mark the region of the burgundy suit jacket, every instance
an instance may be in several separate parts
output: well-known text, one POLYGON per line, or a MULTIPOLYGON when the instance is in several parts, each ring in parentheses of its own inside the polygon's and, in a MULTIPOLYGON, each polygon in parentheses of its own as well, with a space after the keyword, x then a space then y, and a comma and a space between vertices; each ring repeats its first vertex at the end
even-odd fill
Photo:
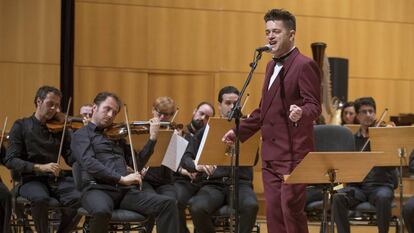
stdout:
POLYGON ((296 47, 283 64, 283 68, 285 95, 285 104, 288 106, 286 111, 281 96, 281 79, 280 73, 268 91, 269 82, 274 70, 275 61, 271 60, 267 65, 261 100, 259 107, 252 112, 249 118, 241 122, 240 129, 240 135, 241 141, 245 141, 259 130, 261 130, 262 138, 262 159, 265 161, 273 160, 284 161, 297 161, 303 159, 307 153, 314 150, 313 129, 313 121, 318 118, 321 112, 320 97, 320 71, 318 65, 311 59, 302 55, 296 47), (302 116, 295 127, 291 121, 287 118, 289 114, 289 106, 293 104, 301 107, 303 111, 302 116))

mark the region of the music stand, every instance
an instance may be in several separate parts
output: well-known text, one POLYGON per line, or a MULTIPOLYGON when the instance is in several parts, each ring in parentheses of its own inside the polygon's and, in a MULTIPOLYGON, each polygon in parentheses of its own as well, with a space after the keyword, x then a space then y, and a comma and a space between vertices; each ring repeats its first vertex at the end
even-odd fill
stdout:
MULTIPOLYGON (((160 130, 157 137, 157 142, 153 153, 150 157, 146 164, 143 166, 154 167, 159 167, 162 163, 164 156, 166 152, 173 133, 173 131, 171 130, 160 130)), ((142 149, 149 139, 149 135, 148 134, 144 134, 138 135, 133 134, 132 137, 133 144, 135 148, 134 149, 138 151, 142 149)))
POLYGON ((402 217, 403 197, 402 169, 402 167, 407 165, 406 155, 407 151, 412 151, 414 147, 414 126, 400 126, 398 127, 370 127, 369 131, 371 150, 380 151, 384 151, 384 153, 378 160, 375 166, 395 166, 399 167, 399 175, 400 201, 400 214, 399 218, 401 225, 400 232, 403 232, 404 226, 404 222, 402 217))
MULTIPOLYGON (((260 139, 260 133, 257 133, 246 141, 240 144, 239 159, 240 160, 236 161, 235 150, 234 146, 231 147, 224 144, 221 140, 224 134, 234 127, 234 122, 228 120, 223 118, 210 118, 205 130, 197 155, 195 162, 196 164, 209 165, 232 166, 232 182, 231 189, 233 193, 230 199, 230 206, 234 209, 234 213, 235 223, 234 231, 237 232, 239 228, 239 211, 238 202, 239 198, 238 189, 238 179, 239 181, 238 172, 239 166, 253 166, 256 160, 256 156, 259 151, 260 139)), ((232 224, 230 224, 230 232, 233 232, 232 224)))
MULTIPOLYGON (((232 166, 232 155, 234 151, 234 146, 229 146, 225 145, 222 141, 222 136, 227 132, 234 127, 234 122, 228 120, 223 118, 210 118, 208 123, 209 129, 203 147, 199 147, 203 150, 197 153, 201 155, 199 155, 199 159, 196 159, 197 164, 206 165, 211 165, 232 166)), ((240 155, 239 166, 254 166, 254 164, 260 143, 260 133, 258 132, 243 143, 240 144, 240 155)))
POLYGON ((327 213, 329 208, 331 211, 331 233, 334 233, 334 222, 332 202, 334 191, 334 184, 340 182, 344 182, 348 183, 353 182, 361 182, 373 167, 376 159, 375 156, 380 156, 383 152, 310 152, 305 157, 293 171, 290 175, 285 176, 285 182, 289 184, 307 184, 312 183, 329 184, 329 188, 327 192, 325 190, 323 205, 323 211, 322 232, 327 232, 327 224, 328 226, 327 213))

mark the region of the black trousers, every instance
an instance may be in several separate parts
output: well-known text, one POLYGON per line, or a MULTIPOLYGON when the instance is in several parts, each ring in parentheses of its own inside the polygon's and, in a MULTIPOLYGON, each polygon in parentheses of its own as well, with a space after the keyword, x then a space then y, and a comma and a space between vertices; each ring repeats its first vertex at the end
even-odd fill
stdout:
POLYGON ((155 218, 157 223, 157 232, 162 233, 166 232, 173 233, 178 233, 178 215, 176 201, 169 197, 148 192, 140 191, 134 188, 128 189, 116 189, 110 190, 87 187, 85 191, 83 192, 81 201, 83 206, 92 216, 90 223, 90 229, 92 233, 108 232, 108 226, 111 216, 112 210, 119 208, 134 211, 147 216, 151 216, 155 218))
POLYGON ((189 200, 198 192, 201 187, 199 184, 195 183, 191 183, 189 180, 185 179, 177 179, 174 183, 175 191, 176 189, 177 201, 178 201, 177 206, 178 204, 179 217, 180 233, 188 233, 190 232, 186 224, 186 215, 185 210, 187 207, 189 200))
MULTIPOLYGON (((151 185, 151 183, 144 181, 143 182, 142 188, 144 192, 149 192, 154 194, 158 194, 166 196, 174 200, 177 200, 177 197, 175 189, 173 184, 168 184, 157 186, 151 185)), ((155 219, 154 218, 150 218, 147 223, 145 227, 146 227, 147 232, 152 232, 155 223, 155 219)))
POLYGON ((379 233, 388 233, 391 216, 392 200, 393 202, 394 194, 393 189, 387 186, 380 186, 364 187, 363 189, 351 186, 345 188, 340 190, 333 197, 334 220, 337 225, 338 233, 350 233, 350 227, 348 219, 348 210, 356 206, 362 202, 368 201, 376 207, 376 212, 378 223, 378 227, 379 233))
POLYGON ((41 177, 42 178, 37 178, 22 184, 19 189, 19 194, 23 197, 27 198, 31 203, 32 216, 35 224, 36 231, 40 233, 48 233, 48 219, 49 201, 52 197, 59 201, 63 208, 61 208, 62 215, 60 224, 57 232, 70 232, 76 227, 80 219, 77 215, 77 210, 80 205, 80 194, 76 189, 72 177, 59 177, 56 183, 53 178, 49 178, 41 177))
MULTIPOLYGON (((224 184, 204 184, 195 196, 190 200, 190 210, 193 220, 194 225, 198 232, 203 233, 214 233, 215 231, 214 225, 212 219, 212 215, 224 205, 229 204, 231 193, 228 185, 224 184)), ((252 188, 252 185, 250 181, 240 181, 239 186, 239 208, 240 226, 239 233, 251 233, 255 223, 258 210, 258 205, 256 196, 252 188)))
POLYGON ((11 202, 12 196, 8 189, 3 183, 1 179, 0 180, 0 232, 8 233, 11 232, 10 224, 11 212, 11 202))
POLYGON ((414 196, 413 196, 409 198, 409 199, 405 204, 403 208, 403 216, 405 225, 409 233, 414 233, 414 196))

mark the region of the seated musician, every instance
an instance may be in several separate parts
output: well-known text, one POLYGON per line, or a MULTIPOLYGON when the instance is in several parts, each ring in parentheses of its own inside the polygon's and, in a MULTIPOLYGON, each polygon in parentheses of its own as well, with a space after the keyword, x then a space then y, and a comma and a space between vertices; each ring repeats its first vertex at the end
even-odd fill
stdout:
MULTIPOLYGON (((394 190, 397 186, 397 170, 393 167, 374 167, 361 183, 350 184, 333 196, 334 217, 337 227, 339 233, 350 233, 350 227, 348 219, 348 210, 363 202, 370 202, 376 209, 376 214, 378 222, 378 227, 379 233, 387 233, 389 229, 389 224, 391 217, 391 207, 394 196, 394 190)), ((361 151, 369 136, 368 127, 374 126, 376 122, 376 105, 374 99, 371 97, 364 97, 356 100, 354 105, 357 115, 357 119, 360 123, 360 129, 355 135, 356 150, 361 151)), ((364 151, 370 151, 370 146, 369 142, 364 151)))
MULTIPOLYGON (((160 165, 162 166, 156 167, 150 167, 145 173, 142 186, 144 191, 164 195, 176 200, 176 194, 172 179, 173 171, 167 167, 160 165)), ((155 120, 162 122, 170 122, 176 111, 176 107, 175 103, 173 99, 169 97, 163 96, 156 99, 153 104, 152 113, 155 120)), ((148 232, 152 232, 153 225, 153 221, 151 219, 146 227, 148 232)), ((158 131, 150 135, 151 139, 149 140, 156 140, 157 138, 158 131)))
POLYGON ((79 111, 83 121, 84 125, 87 125, 90 120, 90 119, 92 115, 92 104, 85 104, 81 106, 79 111))
MULTIPOLYGON (((10 224, 12 196, 9 190, 3 182, 2 177, 0 177, 0 232, 8 233, 11 232, 10 224)), ((5 149, 2 144, 1 146, 0 144, 0 164, 3 164, 3 162, 5 154, 5 149)))
MULTIPOLYGON (((174 185, 176 192, 178 202, 179 214, 180 229, 180 233, 188 233, 189 231, 186 224, 185 210, 188 202, 193 195, 198 191, 200 187, 197 183, 193 181, 197 174, 196 172, 191 173, 182 167, 180 167, 177 173, 174 174, 174 185)), ((211 103, 205 102, 200 102, 196 108, 193 112, 192 119, 190 123, 186 126, 182 132, 182 136, 188 141, 191 142, 195 134, 199 131, 207 124, 209 117, 214 116, 215 112, 214 108, 211 103)))
POLYGON ((342 106, 341 117, 341 125, 348 124, 356 124, 357 122, 356 117, 356 113, 354 105, 354 102, 350 101, 351 102, 347 102, 342 106))
MULTIPOLYGON (((5 162, 7 167, 21 173, 21 185, 17 193, 31 202, 31 211, 35 226, 37 232, 48 232, 48 216, 49 200, 53 198, 57 199, 61 205, 69 208, 62 208, 62 218, 57 232, 69 232, 75 228, 79 220, 77 217, 77 209, 79 205, 80 194, 76 189, 70 172, 61 172, 61 168, 58 162, 59 152, 62 133, 53 133, 49 131, 46 125, 47 121, 53 118, 60 109, 62 94, 58 89, 48 86, 41 86, 37 92, 34 101, 36 107, 36 111, 32 116, 17 120, 12 127, 9 136, 9 144, 6 155, 5 162)), ((70 134, 65 131, 65 139, 63 143, 62 155, 67 164, 72 164, 70 146, 70 134)))
MULTIPOLYGON (((174 233, 178 231, 178 214, 175 200, 165 196, 153 193, 140 191, 138 186, 142 183, 140 172, 135 172, 128 174, 127 165, 132 166, 131 151, 125 139, 113 140, 106 137, 105 132, 112 124, 121 107, 121 102, 117 96, 112 93, 102 92, 95 97, 93 107, 93 113, 90 121, 87 126, 83 127, 75 132, 71 143, 72 153, 78 163, 80 164, 82 173, 82 197, 81 202, 82 206, 93 216, 89 223, 91 232, 108 232, 108 224, 110 220, 113 209, 118 208, 135 211, 147 216, 152 216, 156 218, 157 224, 157 232, 169 232, 174 233)), ((155 145, 155 141, 149 140, 141 152, 134 156, 137 158, 137 167, 138 171, 142 169, 143 165, 149 158, 153 151, 155 145)), ((159 124, 155 124, 150 126, 150 131, 157 127, 159 128, 159 124)))
MULTIPOLYGON (((414 233, 414 195, 408 199, 404 205, 403 210, 403 216, 405 225, 408 231, 408 233, 414 233)), ((414 149, 411 153, 409 161, 409 168, 410 172, 414 172, 414 149)))
MULTIPOLYGON (((200 182, 201 188, 192 198, 190 205, 190 210, 194 225, 198 232, 205 233, 211 233, 215 232, 212 215, 224 205, 228 204, 231 197, 230 185, 231 183, 231 167, 227 166, 221 166, 215 167, 195 165, 194 161, 202 135, 204 130, 201 130, 196 136, 196 140, 193 140, 194 145, 190 145, 183 157, 182 162, 182 166, 190 172, 199 172, 204 173, 200 182)), ((254 226, 258 209, 257 199, 252 187, 253 171, 252 167, 240 167, 239 172, 239 198, 240 230, 241 233, 250 233, 254 226)), ((218 98, 218 105, 220 116, 224 118, 228 116, 239 96, 239 92, 234 86, 226 86, 219 91, 218 98)))

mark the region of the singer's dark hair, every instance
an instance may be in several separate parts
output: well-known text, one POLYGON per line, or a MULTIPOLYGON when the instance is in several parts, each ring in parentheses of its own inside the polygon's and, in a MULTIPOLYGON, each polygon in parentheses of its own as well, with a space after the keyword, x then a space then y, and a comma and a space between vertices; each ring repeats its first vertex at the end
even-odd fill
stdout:
POLYGON ((286 27, 290 30, 295 30, 296 32, 296 21, 295 16, 288 11, 287 11, 283 9, 271 9, 265 14, 264 19, 265 22, 272 21, 283 21, 286 27))
POLYGON ((218 101, 220 104, 223 100, 223 95, 226 94, 234 94, 238 95, 240 94, 238 90, 238 89, 233 86, 227 86, 223 87, 219 92, 218 97, 218 101))
POLYGON ((355 100, 354 105, 356 112, 358 113, 361 107, 365 105, 366 106, 370 106, 374 108, 374 111, 376 111, 376 105, 375 100, 371 97, 362 97, 355 100))

